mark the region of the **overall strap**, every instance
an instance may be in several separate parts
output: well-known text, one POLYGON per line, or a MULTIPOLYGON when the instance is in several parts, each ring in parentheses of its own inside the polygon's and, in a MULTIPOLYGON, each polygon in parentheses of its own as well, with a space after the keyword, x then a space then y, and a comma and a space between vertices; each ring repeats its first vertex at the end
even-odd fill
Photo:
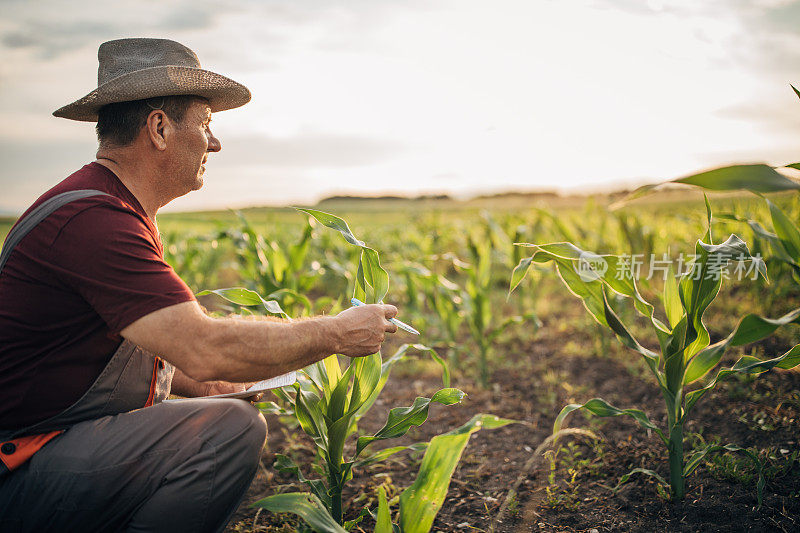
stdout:
POLYGON ((88 190, 80 190, 68 191, 57 195, 43 202, 22 219, 16 225, 6 237, 0 256, 0 272, 1 272, 11 253, 18 243, 36 226, 53 212, 64 205, 73 201, 94 196, 103 195, 109 196, 107 193, 97 190, 86 189, 88 190))

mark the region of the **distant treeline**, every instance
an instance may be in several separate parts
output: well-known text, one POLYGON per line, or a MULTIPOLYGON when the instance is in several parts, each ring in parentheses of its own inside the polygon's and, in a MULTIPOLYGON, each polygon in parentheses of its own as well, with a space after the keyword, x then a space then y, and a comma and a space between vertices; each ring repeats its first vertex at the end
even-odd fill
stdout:
POLYGON ((423 195, 412 197, 388 195, 376 196, 359 196, 337 195, 324 198, 318 202, 318 205, 335 202, 374 201, 406 201, 447 200, 452 200, 451 196, 444 194, 440 194, 438 195, 423 195))

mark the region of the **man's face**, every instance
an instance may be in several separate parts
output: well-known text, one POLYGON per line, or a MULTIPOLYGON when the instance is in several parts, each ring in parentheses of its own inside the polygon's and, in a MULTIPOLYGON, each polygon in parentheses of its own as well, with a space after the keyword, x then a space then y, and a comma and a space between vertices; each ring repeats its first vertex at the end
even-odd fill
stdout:
POLYGON ((205 165, 209 152, 218 152, 221 148, 221 142, 210 131, 211 109, 204 100, 195 100, 189 107, 181 123, 176 124, 175 141, 172 160, 173 164, 172 173, 177 186, 182 190, 181 194, 200 189, 203 184, 204 163, 205 165))

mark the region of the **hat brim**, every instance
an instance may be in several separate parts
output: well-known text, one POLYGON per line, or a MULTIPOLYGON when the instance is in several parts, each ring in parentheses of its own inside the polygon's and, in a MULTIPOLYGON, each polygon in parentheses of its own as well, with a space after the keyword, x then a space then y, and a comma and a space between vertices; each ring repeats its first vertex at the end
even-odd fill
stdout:
POLYGON ((203 69, 181 66, 159 66, 140 70, 119 76, 103 84, 82 98, 53 112, 54 116, 73 120, 93 122, 98 121, 98 112, 101 107, 113 103, 144 99, 161 96, 190 95, 200 96, 208 100, 213 113, 239 107, 250 101, 251 93, 245 86, 226 77, 203 69))

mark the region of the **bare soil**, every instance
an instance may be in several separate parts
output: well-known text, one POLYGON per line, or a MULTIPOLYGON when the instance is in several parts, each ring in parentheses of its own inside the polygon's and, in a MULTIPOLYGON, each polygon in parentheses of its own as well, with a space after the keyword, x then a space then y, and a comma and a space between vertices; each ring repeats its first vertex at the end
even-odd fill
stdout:
MULTIPOLYGON (((649 434, 629 418, 590 419, 577 412, 567 420, 569 426, 591 429, 600 439, 565 437, 556 456, 534 456, 534 450, 551 434, 554 417, 566 403, 601 397, 622 408, 642 408, 659 426, 665 423, 663 401, 654 381, 634 354, 623 349, 611 338, 607 354, 598 354, 595 332, 576 314, 573 322, 546 323, 538 332, 511 331, 496 349, 492 385, 488 391, 475 386, 468 376, 456 376, 453 384, 469 394, 462 404, 450 407, 432 406, 428 421, 402 439, 386 442, 386 446, 423 441, 465 423, 474 413, 490 413, 524 422, 495 430, 482 430, 473 436, 452 479, 446 501, 434 525, 434 531, 563 532, 623 531, 642 532, 667 531, 800 531, 800 461, 789 458, 800 449, 800 372, 774 371, 755 379, 727 381, 701 400, 686 427, 687 453, 702 440, 758 448, 768 464, 763 506, 757 507, 756 490, 749 464, 733 454, 704 463, 687 481, 687 498, 681 502, 672 502, 650 477, 637 475, 615 492, 619 478, 635 467, 650 468, 667 478, 666 449, 656 434, 649 434), (518 496, 509 498, 509 490, 518 483, 518 496)), ((276 452, 288 454, 306 465, 314 458, 311 444, 299 428, 288 428, 270 416, 270 438, 262 460, 263 466, 227 531, 294 531, 300 523, 289 515, 278 516, 248 507, 256 500, 276 492, 303 491, 305 487, 271 468, 276 452)), ((395 496, 413 482, 421 458, 399 453, 397 459, 356 473, 347 490, 345 499, 351 519, 367 504, 374 508, 378 484, 395 496)), ((410 405, 416 396, 429 396, 442 386, 439 376, 398 367, 379 401, 359 426, 366 433, 380 429, 390 407, 410 405)), ((775 354, 789 348, 791 340, 747 348, 775 354)), ((366 518, 358 527, 371 532, 372 523, 366 518)))

